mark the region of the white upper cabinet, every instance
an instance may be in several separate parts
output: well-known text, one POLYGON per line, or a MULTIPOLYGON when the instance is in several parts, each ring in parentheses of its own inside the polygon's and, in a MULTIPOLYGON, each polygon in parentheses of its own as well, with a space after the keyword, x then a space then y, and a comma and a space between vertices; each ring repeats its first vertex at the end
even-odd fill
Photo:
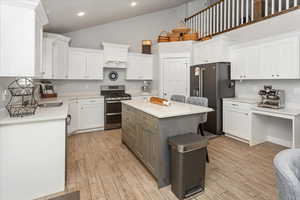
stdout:
POLYGON ((209 63, 221 62, 225 62, 229 61, 229 43, 226 39, 226 38, 219 37, 217 38, 201 42, 198 42, 193 45, 193 65, 209 63))
POLYGON ((235 80, 252 79, 300 79, 299 62, 299 37, 295 36, 284 39, 276 40, 265 42, 261 42, 257 45, 239 48, 231 50, 231 59, 232 65, 231 74, 231 78, 235 80))
POLYGON ((86 49, 76 48, 70 48, 69 57, 69 64, 68 78, 71 79, 86 79, 103 80, 103 52, 99 50, 86 49))
POLYGON ((58 40, 54 43, 53 48, 53 78, 56 79, 64 79, 68 78, 68 74, 69 58, 69 43, 70 39, 69 38, 65 40, 58 40))
POLYGON ((0 27, 1 25, 0 34, 0 76, 3 77, 41 77, 42 73, 42 46, 43 40, 42 36, 43 32, 43 26, 48 23, 48 19, 43 7, 39 0, 34 1, 30 0, 16 1, 18 0, 0 0, 0 27))
POLYGON ((128 57, 128 53, 129 45, 124 45, 109 43, 103 43, 104 53, 104 66, 107 68, 125 68, 127 67, 128 57))
POLYGON ((231 56, 232 63, 231 66, 231 78, 236 80, 237 79, 241 79, 239 80, 246 79, 255 79, 259 78, 261 69, 260 70, 259 48, 257 47, 248 47, 241 49, 233 50, 231 56))
POLYGON ((268 79, 300 79, 299 64, 299 37, 293 37, 285 39, 266 44, 261 47, 261 66, 264 70, 261 78, 268 79))
POLYGON ((61 35, 49 33, 44 33, 43 44, 43 52, 42 73, 42 78, 47 79, 53 79, 51 78, 60 79, 64 79, 67 77, 68 63, 68 54, 69 44, 70 38, 61 35))
POLYGON ((136 54, 130 53, 128 57, 128 65, 126 73, 126 80, 152 80, 153 72, 153 55, 140 54, 136 54))

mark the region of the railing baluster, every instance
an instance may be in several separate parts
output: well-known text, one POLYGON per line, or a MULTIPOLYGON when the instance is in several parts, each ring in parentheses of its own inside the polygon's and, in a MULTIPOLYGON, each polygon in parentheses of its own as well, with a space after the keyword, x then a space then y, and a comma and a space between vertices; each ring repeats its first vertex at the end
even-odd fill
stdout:
POLYGON ((241 0, 241 11, 240 20, 240 24, 243 24, 244 22, 244 0, 241 0))
POLYGON ((228 29, 232 28, 231 27, 230 22, 231 12, 230 14, 231 8, 231 1, 233 0, 228 0, 228 8, 227 13, 228 11, 227 15, 228 13, 228 29))
POLYGON ((294 7, 298 6, 297 5, 297 0, 294 0, 294 7))
POLYGON ((275 12, 275 0, 272 0, 271 3, 272 4, 271 7, 271 14, 273 15, 275 12))
POLYGON ((220 30, 220 26, 218 25, 220 25, 219 21, 220 15, 220 4, 217 4, 216 11, 217 15, 216 22, 216 32, 218 33, 220 30))
POLYGON ((268 0, 265 0, 265 16, 268 16, 268 0))
POLYGON ((231 0, 232 4, 231 14, 232 14, 231 18, 232 16, 231 20, 232 18, 231 23, 232 23, 231 26, 232 28, 235 27, 235 23, 234 16, 236 11, 235 10, 235 0, 231 0))
POLYGON ((246 11, 245 15, 246 19, 246 23, 250 22, 249 21, 249 0, 246 0, 246 11))
POLYGON ((279 4, 278 2, 278 12, 281 12, 282 10, 282 0, 278 0, 279 4))
POLYGON ((254 0, 251 0, 251 21, 255 20, 254 19, 254 0))
POLYGON ((239 13, 240 9, 239 0, 236 0, 236 26, 239 26, 240 14, 239 16, 240 11, 239 13))
POLYGON ((212 31, 213 35, 216 31, 216 14, 217 16, 216 10, 216 6, 214 6, 212 10, 213 22, 212 23, 213 27, 212 31))
POLYGON ((289 9, 289 0, 286 0, 286 9, 289 9))
POLYGON ((224 16, 223 15, 224 1, 220 3, 220 31, 223 31, 224 30, 223 26, 223 22, 224 16))
POLYGON ((204 25, 203 20, 203 13, 200 13, 200 19, 201 23, 200 28, 200 38, 204 37, 203 36, 204 29, 203 26, 204 28, 203 23, 204 25))
POLYGON ((227 30, 227 20, 228 22, 227 15, 227 6, 228 8, 227 4, 227 0, 224 0, 224 30, 227 30))

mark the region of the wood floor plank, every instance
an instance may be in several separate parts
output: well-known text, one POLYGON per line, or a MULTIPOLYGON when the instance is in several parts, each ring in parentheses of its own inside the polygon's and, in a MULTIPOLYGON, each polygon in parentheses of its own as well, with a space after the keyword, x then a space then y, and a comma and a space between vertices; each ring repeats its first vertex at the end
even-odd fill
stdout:
MULTIPOLYGON (((160 189, 157 188, 156 180, 129 150, 121 142, 121 130, 114 130, 110 131, 102 131, 69 136, 68 145, 68 173, 66 191, 61 193, 40 198, 39 200, 45 200, 74 191, 80 190, 81 200, 177 200, 176 196, 172 193, 170 186, 160 189)), ((277 198, 276 181, 273 166, 273 158, 277 153, 286 148, 270 143, 266 143, 252 147, 244 143, 223 136, 210 140, 208 150, 210 158, 210 162, 207 166, 205 191, 201 194, 194 197, 190 200, 272 200, 277 198)))

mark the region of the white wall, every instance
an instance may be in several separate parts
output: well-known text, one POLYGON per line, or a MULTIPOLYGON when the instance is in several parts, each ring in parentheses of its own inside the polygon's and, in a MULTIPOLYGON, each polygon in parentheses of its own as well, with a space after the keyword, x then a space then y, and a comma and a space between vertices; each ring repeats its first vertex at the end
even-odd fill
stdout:
POLYGON ((130 45, 130 51, 137 52, 141 52, 141 40, 151 40, 155 43, 157 37, 161 31, 166 30, 168 31, 172 29, 177 25, 179 21, 185 18, 185 5, 178 7, 169 9, 132 18, 118 21, 102 25, 95 26, 90 28, 84 29, 77 31, 64 34, 72 38, 71 45, 75 47, 96 48, 100 48, 102 42, 110 42, 130 45))
POLYGON ((292 106, 295 106, 300 107, 300 80, 250 80, 246 81, 241 81, 243 82, 236 81, 236 96, 241 97, 245 97, 258 98, 257 94, 259 89, 263 89, 264 84, 265 85, 271 85, 276 89, 283 89, 285 92, 286 104, 288 104, 292 106))

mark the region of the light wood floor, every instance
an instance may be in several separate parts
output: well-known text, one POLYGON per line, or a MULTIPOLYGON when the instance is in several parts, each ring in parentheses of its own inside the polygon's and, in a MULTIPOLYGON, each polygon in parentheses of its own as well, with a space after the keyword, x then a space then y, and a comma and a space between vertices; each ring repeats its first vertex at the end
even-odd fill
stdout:
MULTIPOLYGON (((80 190, 81 200, 176 200, 176 198, 168 187, 158 190, 155 180, 126 147, 121 142, 121 130, 115 130, 113 131, 98 132, 75 135, 69 138, 69 143, 68 176, 66 193, 73 191, 80 190)), ((192 200, 271 200, 276 199, 276 185, 272 161, 275 154, 284 149, 283 147, 269 143, 265 143, 254 147, 250 147, 245 144, 223 136, 214 139, 210 141, 209 148, 210 164, 207 165, 206 188, 204 193, 192 200)))

